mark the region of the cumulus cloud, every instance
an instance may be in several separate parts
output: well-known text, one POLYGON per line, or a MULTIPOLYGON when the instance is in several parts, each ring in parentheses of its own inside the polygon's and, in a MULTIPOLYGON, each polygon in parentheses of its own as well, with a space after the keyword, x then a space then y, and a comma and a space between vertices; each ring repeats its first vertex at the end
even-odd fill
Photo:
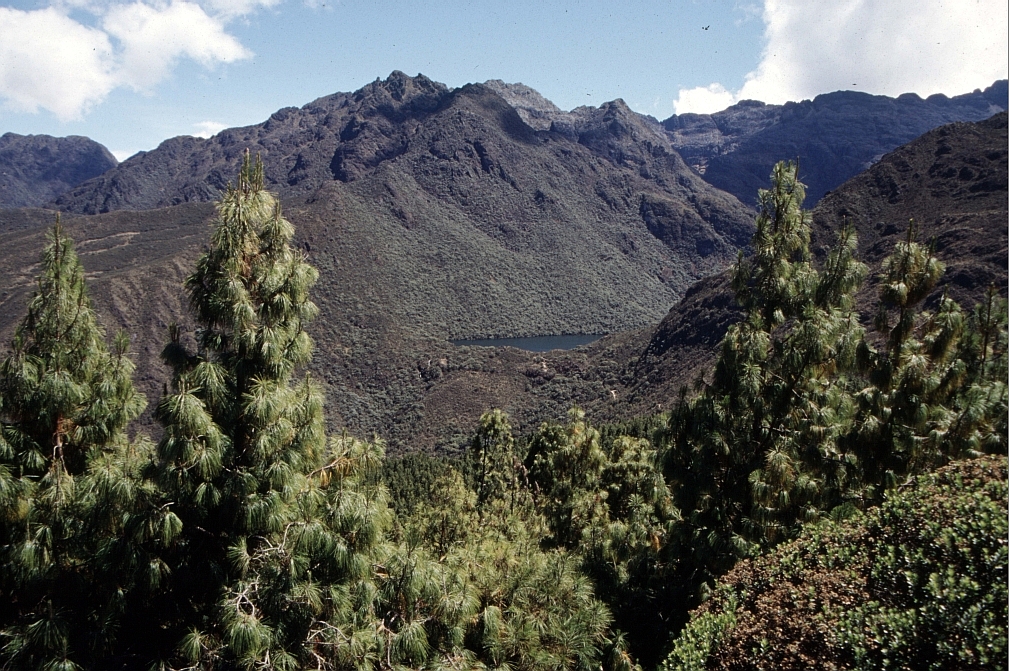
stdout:
MULTIPOLYGON (((1009 15, 1003 0, 976 0, 972 2, 952 2, 948 0, 922 0, 912 3, 883 0, 837 0, 831 3, 812 3, 805 0, 764 0, 765 45, 758 67, 748 74, 741 89, 731 93, 731 103, 745 98, 774 103, 805 99, 833 90, 856 90, 893 96, 910 91, 925 96, 935 93, 957 94, 984 87, 1009 73, 1009 15)), ((716 111, 700 108, 714 99, 700 91, 725 91, 718 83, 707 87, 681 90, 675 105, 676 113, 716 111)))
POLYGON ((180 57, 189 57, 208 67, 218 62, 227 63, 250 57, 251 53, 234 38, 226 33, 220 21, 207 15, 199 5, 182 1, 177 1, 159 8, 140 2, 112 7, 104 17, 103 28, 121 44, 119 78, 121 83, 142 91, 163 80, 180 57))
POLYGON ((6 37, 0 41, 0 94, 10 109, 21 112, 37 112, 39 108, 49 109, 60 119, 67 120, 78 116, 94 103, 104 98, 116 85, 116 65, 110 40, 104 32, 79 24, 53 8, 27 12, 0 6, 0 33, 6 37))
POLYGON ((60 5, 32 11, 24 11, 0 7, 0 34, 17 38, 0 40, 0 97, 8 108, 21 112, 50 111, 63 121, 79 118, 116 88, 122 86, 148 91, 165 79, 180 59, 187 58, 209 67, 251 57, 252 53, 226 31, 226 22, 232 18, 275 3, 280 0, 213 0, 208 3, 209 13, 201 5, 183 0, 155 3, 142 2, 104 4, 90 0, 64 0, 60 5), (95 25, 88 25, 69 16, 71 9, 88 15, 95 25))
POLYGON ((722 110, 737 102, 736 95, 729 91, 719 83, 714 83, 707 86, 696 87, 691 89, 681 89, 678 94, 678 98, 674 101, 674 107, 677 114, 687 113, 708 114, 722 110))

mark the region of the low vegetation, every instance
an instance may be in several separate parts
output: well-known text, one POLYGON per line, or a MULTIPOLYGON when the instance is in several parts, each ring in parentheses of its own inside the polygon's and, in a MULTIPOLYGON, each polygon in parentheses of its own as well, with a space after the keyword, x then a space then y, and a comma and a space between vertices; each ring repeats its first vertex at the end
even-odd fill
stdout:
POLYGON ((744 561, 720 580, 713 596, 693 614, 689 625, 680 635, 663 669, 730 669, 755 668, 792 669, 937 669, 998 668, 1004 664, 1007 653, 1007 527, 1006 514, 1007 474, 1005 457, 988 457, 955 463, 909 482, 878 507, 841 521, 827 520, 807 527, 798 538, 757 559, 744 561))
POLYGON ((970 316, 945 298, 932 313, 919 306, 942 276, 943 265, 911 230, 884 265, 879 314, 871 332, 859 324, 852 298, 867 271, 854 257, 855 233, 847 227, 820 269, 809 258, 809 219, 794 165, 778 164, 761 204, 750 258, 739 257, 733 283, 745 317, 727 333, 712 376, 681 392, 668 413, 595 428, 577 408, 564 424, 545 424, 530 435, 517 436, 500 410, 484 413, 464 457, 385 460, 382 441, 325 435, 320 385, 304 371, 313 350, 307 327, 318 312, 309 295, 318 273, 291 244, 293 228, 263 185, 262 165, 247 158, 236 182, 220 201, 212 243, 186 282, 195 331, 172 326, 162 356, 172 373, 155 411, 164 433, 157 444, 127 431, 146 403, 133 388, 128 336, 118 335, 110 349, 89 303, 80 262, 57 222, 42 258, 38 291, 0 369, 0 659, 11 669, 617 669, 748 665, 759 657, 771 666, 824 661, 857 668, 1006 665, 1005 460, 1004 456, 1007 427, 1006 306, 994 290, 970 316))

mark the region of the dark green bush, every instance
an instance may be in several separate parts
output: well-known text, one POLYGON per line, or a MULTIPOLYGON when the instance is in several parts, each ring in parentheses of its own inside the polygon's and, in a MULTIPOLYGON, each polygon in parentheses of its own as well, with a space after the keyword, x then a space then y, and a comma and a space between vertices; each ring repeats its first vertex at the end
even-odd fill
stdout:
POLYGON ((807 528, 799 538, 758 559, 741 563, 721 580, 712 598, 697 610, 664 664, 665 669, 820 668, 853 669, 962 669, 1007 668, 1007 602, 1007 458, 989 457, 956 463, 915 480, 891 494, 884 505, 841 522, 826 521, 807 528))

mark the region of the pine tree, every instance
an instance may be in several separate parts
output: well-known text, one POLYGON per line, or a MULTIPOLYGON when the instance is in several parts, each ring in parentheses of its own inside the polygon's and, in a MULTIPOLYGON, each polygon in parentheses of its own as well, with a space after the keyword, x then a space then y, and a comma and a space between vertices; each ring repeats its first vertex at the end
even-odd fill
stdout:
POLYGON ((3 363, 0 371, 8 428, 8 440, 14 447, 14 463, 22 475, 40 477, 55 468, 72 476, 82 474, 91 450, 107 446, 120 437, 126 425, 143 411, 146 400, 131 387, 133 366, 126 354, 130 341, 122 332, 116 338, 113 353, 109 353, 86 291, 83 271, 70 239, 65 237, 58 215, 57 222, 48 237, 49 243, 42 255, 38 289, 29 306, 28 314, 16 330, 11 355, 3 363))
POLYGON ((481 512, 493 502, 508 499, 509 506, 514 508, 516 497, 520 491, 519 480, 521 471, 525 470, 515 453, 515 442, 507 414, 498 409, 492 409, 481 416, 478 429, 472 441, 469 456, 473 464, 476 478, 477 500, 478 508, 481 512))
POLYGON ((505 412, 494 410, 483 415, 467 459, 476 472, 471 489, 460 472, 449 467, 431 487, 429 497, 415 506, 403 520, 405 543, 387 548, 378 563, 382 566, 381 591, 375 606, 382 619, 383 645, 390 663, 408 664, 415 668, 508 668, 527 671, 561 668, 634 669, 622 640, 609 630, 610 612, 594 594, 592 585, 581 566, 581 557, 564 549, 540 547, 548 525, 534 505, 522 468, 513 454, 514 441, 505 412), (487 482, 496 483, 493 495, 480 500, 479 493, 487 491, 487 482))
POLYGON ((607 463, 607 458, 601 444, 599 431, 586 422, 584 411, 576 408, 569 411, 569 421, 566 426, 546 424, 534 435, 526 460, 529 465, 530 479, 535 489, 538 506, 550 524, 551 542, 566 547, 576 547, 583 541, 583 534, 595 521, 605 517, 605 505, 600 490, 602 473, 607 463))
POLYGON ((1009 305, 1005 299, 997 294, 994 286, 990 286, 983 302, 977 305, 967 321, 964 335, 959 344, 959 358, 963 361, 961 383, 952 405, 956 414, 942 422, 933 422, 936 427, 944 427, 930 432, 930 440, 946 440, 948 454, 953 458, 982 454, 1005 454, 1007 437, 1009 437, 1009 391, 1006 384, 1009 370, 1009 305))
POLYGON ((354 590, 371 575, 366 553, 379 541, 386 508, 380 497, 366 495, 363 484, 381 464, 381 446, 349 439, 325 440, 321 392, 308 375, 296 380, 295 371, 311 359, 312 342, 305 329, 318 311, 307 295, 318 274, 290 244, 294 232, 275 198, 264 189, 262 164, 246 156, 239 175, 217 206, 218 216, 210 247, 185 283, 197 327, 194 351, 189 351, 176 327, 162 357, 173 367, 172 389, 160 402, 157 415, 165 433, 158 447, 158 478, 183 523, 182 536, 167 559, 174 568, 168 604, 157 604, 158 614, 179 646, 161 653, 194 668, 300 668, 333 658, 343 637, 354 638, 354 590))
POLYGON ((860 497, 870 504, 880 502, 884 489, 903 483, 907 477, 942 465, 952 458, 975 457, 987 452, 1003 452, 1006 432, 1005 338, 1005 303, 991 288, 985 301, 968 319, 956 303, 943 294, 934 313, 921 310, 920 305, 939 283, 945 268, 930 248, 916 242, 917 227, 912 220, 906 238, 883 263, 879 307, 874 326, 886 338, 884 350, 878 351, 865 341, 859 346, 858 363, 867 383, 855 395, 858 408, 856 423, 847 439, 861 467, 860 497))
POLYGON ((149 525, 166 521, 150 504, 157 494, 141 480, 140 471, 150 454, 145 440, 130 444, 125 433, 126 425, 143 411, 145 400, 132 386, 133 365, 128 356, 129 337, 120 332, 110 353, 85 288, 83 269, 58 217, 42 256, 37 292, 29 303, 28 315, 17 328, 11 354, 0 365, 2 437, 0 441, 0 493, 3 557, 2 656, 11 668, 72 669, 90 666, 113 650, 129 592, 137 579, 144 581, 135 539, 171 537, 172 527, 156 529, 149 525))
POLYGON ((803 524, 829 514, 836 517, 880 502, 886 489, 903 483, 908 476, 936 467, 953 458, 1004 449, 1006 429, 1005 304, 994 295, 967 320, 957 304, 943 295, 934 312, 921 312, 921 303, 935 290, 944 268, 929 248, 916 243, 914 227, 883 264, 876 338, 867 337, 854 311, 854 294, 866 272, 854 258, 857 239, 847 224, 823 267, 817 270, 808 261, 808 215, 799 208, 804 194, 794 165, 779 163, 772 174, 772 189, 761 192, 752 258, 739 257, 733 283, 746 316, 725 334, 711 384, 700 383, 693 399, 684 390, 660 438, 666 449, 665 475, 684 514, 671 554, 681 562, 672 579, 693 592, 731 568, 740 557, 752 556, 796 535, 803 524), (886 346, 878 352, 871 343, 882 340, 886 346))
POLYGON ((604 432, 589 425, 582 410, 572 409, 567 425, 543 424, 532 438, 527 462, 538 509, 547 522, 546 546, 559 546, 578 557, 581 570, 595 583, 597 597, 609 606, 614 616, 614 630, 623 631, 639 660, 647 665, 660 653, 653 643, 667 636, 669 612, 680 608, 670 576, 669 551, 680 518, 662 474, 661 462, 648 439, 623 435, 620 427, 610 427, 604 432))
POLYGON ((846 225, 822 270, 815 269, 809 259, 809 214, 800 208, 805 194, 794 163, 780 163, 774 167, 771 190, 762 190, 751 259, 740 256, 732 282, 746 316, 726 333, 712 380, 694 400, 684 398, 672 414, 665 439, 669 444, 666 471, 677 492, 677 500, 688 517, 680 543, 710 578, 727 570, 740 558, 795 534, 802 522, 813 520, 841 502, 851 460, 840 442, 853 413, 844 375, 853 369, 862 331, 853 309, 853 296, 867 268, 854 260, 856 241, 853 229, 846 225))

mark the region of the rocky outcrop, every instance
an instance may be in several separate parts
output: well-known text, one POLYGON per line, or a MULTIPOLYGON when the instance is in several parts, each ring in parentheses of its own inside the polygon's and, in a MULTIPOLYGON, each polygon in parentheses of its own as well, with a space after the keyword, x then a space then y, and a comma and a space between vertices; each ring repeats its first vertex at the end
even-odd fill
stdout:
POLYGON ((886 153, 941 125, 959 121, 979 121, 1007 108, 1009 95, 1006 80, 1001 80, 986 89, 950 98, 940 94, 923 99, 912 93, 893 98, 850 91, 842 91, 821 95, 811 100, 769 106, 756 101, 742 101, 718 113, 707 115, 690 114, 676 115, 662 122, 675 149, 711 184, 736 195, 743 203, 754 204, 758 188, 767 188, 771 167, 780 159, 799 159, 800 176, 807 185, 807 202, 811 207, 828 192, 876 162, 886 153))
POLYGON ((20 135, 13 133, 4 133, 0 138, 0 208, 29 207, 40 206, 51 201, 74 186, 102 174, 119 164, 114 156, 102 145, 86 137, 72 136, 59 138, 46 135, 20 135))

